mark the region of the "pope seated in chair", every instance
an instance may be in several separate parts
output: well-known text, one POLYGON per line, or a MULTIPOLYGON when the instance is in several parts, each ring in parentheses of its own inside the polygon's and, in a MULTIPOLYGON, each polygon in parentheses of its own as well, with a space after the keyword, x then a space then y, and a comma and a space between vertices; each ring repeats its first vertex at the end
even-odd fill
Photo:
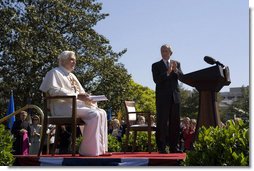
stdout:
MULTIPOLYGON (((88 95, 85 91, 76 77, 73 73, 70 73, 74 70, 76 63, 76 57, 74 51, 63 51, 58 57, 59 63, 59 67, 54 68, 47 73, 40 87, 40 90, 47 93, 51 96, 58 96, 77 95, 77 117, 81 118, 86 124, 83 133, 83 139, 79 148, 80 155, 91 156, 108 155, 107 151, 108 151, 107 123, 107 115, 105 111, 97 107, 96 103, 91 100, 88 95)), ((71 100, 54 100, 50 105, 50 110, 52 115, 65 116, 71 116, 72 112, 72 104, 71 100)))

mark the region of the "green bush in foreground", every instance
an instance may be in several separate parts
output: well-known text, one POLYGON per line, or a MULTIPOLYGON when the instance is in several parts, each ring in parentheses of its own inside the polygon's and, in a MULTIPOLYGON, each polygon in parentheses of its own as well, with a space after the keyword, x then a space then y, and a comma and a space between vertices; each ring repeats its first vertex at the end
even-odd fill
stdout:
POLYGON ((191 166, 249 166, 249 128, 241 119, 236 122, 231 120, 227 122, 226 126, 222 128, 216 127, 217 128, 212 127, 208 128, 202 127, 199 131, 198 140, 194 144, 194 148, 191 152, 187 152, 187 156, 184 165, 191 166))
MULTIPOLYGON (((148 133, 146 132, 137 132, 136 146, 135 151, 136 152, 147 152, 148 150, 148 133)), ((155 138, 155 134, 152 133, 151 138, 151 151, 156 153, 157 149, 155 138)), ((132 151, 132 146, 134 138, 133 134, 131 133, 129 136, 129 142, 127 148, 126 152, 127 151, 132 151)), ((125 146, 126 135, 124 135, 122 139, 122 151, 123 151, 125 147, 124 144, 125 146)))
POLYGON ((11 166, 13 164, 14 160, 13 154, 11 153, 12 151, 13 139, 11 135, 10 131, 6 130, 5 129, 4 125, 0 124, 0 166, 11 166))
MULTIPOLYGON (((125 149, 125 144, 126 136, 125 134, 122 138, 122 142, 119 142, 116 137, 115 137, 110 134, 108 136, 108 151, 111 152, 123 152, 125 149)), ((147 132, 139 132, 137 133, 136 146, 135 151, 138 152, 148 151, 148 136, 147 132)), ((155 136, 153 133, 151 136, 151 147, 152 151, 157 151, 157 149, 155 141, 155 136)), ((127 151, 132 151, 133 136, 132 132, 129 137, 129 142, 127 147, 127 151)), ((78 137, 76 143, 76 149, 78 150, 83 137, 78 137)))
POLYGON ((108 136, 108 151, 111 152, 121 152, 121 142, 118 141, 117 138, 110 134, 108 136))

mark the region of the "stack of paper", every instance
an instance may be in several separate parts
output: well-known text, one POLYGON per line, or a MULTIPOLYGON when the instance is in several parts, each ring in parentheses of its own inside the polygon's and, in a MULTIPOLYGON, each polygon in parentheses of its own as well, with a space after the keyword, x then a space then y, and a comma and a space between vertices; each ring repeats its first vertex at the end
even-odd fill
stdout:
POLYGON ((92 96, 88 96, 90 97, 92 101, 96 102, 101 101, 107 101, 108 100, 106 96, 104 95, 90 95, 92 96))

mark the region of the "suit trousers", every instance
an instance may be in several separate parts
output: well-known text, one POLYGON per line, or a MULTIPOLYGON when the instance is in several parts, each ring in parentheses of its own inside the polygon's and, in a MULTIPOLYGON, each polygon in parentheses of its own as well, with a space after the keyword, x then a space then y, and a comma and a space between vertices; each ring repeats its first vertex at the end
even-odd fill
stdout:
POLYGON ((165 151, 166 144, 167 146, 168 144, 170 148, 170 152, 173 152, 177 151, 177 146, 179 141, 180 131, 180 105, 179 103, 175 103, 174 104, 173 97, 169 99, 171 100, 162 101, 158 99, 159 100, 156 99, 157 119, 156 141, 158 149, 158 151, 165 151))

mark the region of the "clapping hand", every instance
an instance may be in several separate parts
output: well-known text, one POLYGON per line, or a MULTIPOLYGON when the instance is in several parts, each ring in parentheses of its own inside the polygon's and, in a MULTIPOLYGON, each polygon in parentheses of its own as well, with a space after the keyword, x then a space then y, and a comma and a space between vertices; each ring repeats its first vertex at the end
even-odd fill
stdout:
POLYGON ((175 72, 177 69, 177 62, 175 61, 171 61, 169 66, 168 69, 167 73, 170 74, 173 70, 175 72))
POLYGON ((173 71, 176 71, 177 69, 177 62, 176 61, 172 61, 171 66, 173 71))

